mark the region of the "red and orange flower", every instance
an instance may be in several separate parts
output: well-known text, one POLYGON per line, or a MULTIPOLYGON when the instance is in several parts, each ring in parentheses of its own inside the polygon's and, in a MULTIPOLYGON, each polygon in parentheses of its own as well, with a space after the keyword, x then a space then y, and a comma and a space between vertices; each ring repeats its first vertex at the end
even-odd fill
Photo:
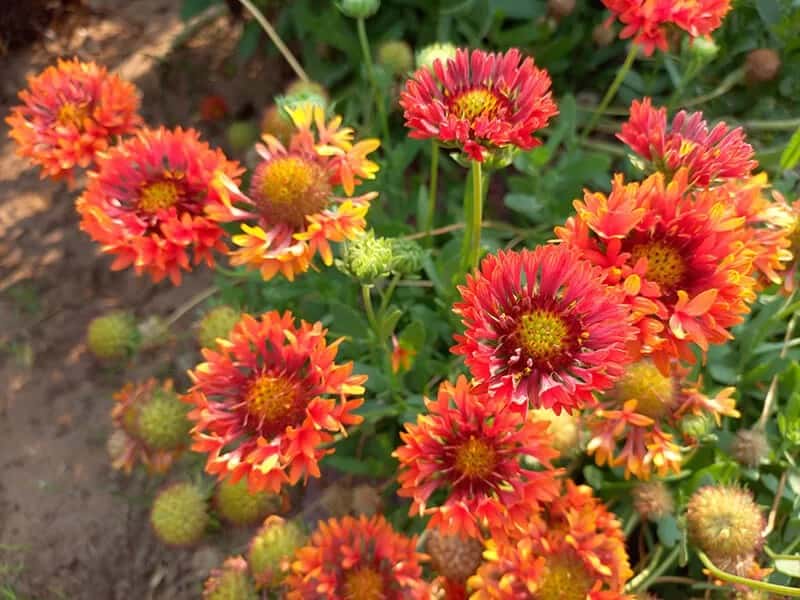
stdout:
POLYGON ((650 57, 656 48, 664 51, 668 50, 667 36, 670 26, 673 25, 685 31, 692 37, 706 37, 721 25, 722 20, 730 9, 730 0, 684 0, 680 2, 673 0, 603 0, 604 5, 613 12, 624 26, 620 34, 621 39, 633 38, 633 42, 641 47, 646 55, 650 57))
POLYGON ((332 441, 334 432, 345 432, 345 426, 360 423, 363 418, 351 412, 363 403, 361 397, 366 376, 352 375, 352 363, 339 365, 334 362, 341 339, 328 345, 322 324, 301 321, 297 327, 291 313, 272 311, 263 314, 259 319, 245 314, 225 340, 218 340, 218 351, 202 349, 205 361, 189 373, 195 385, 183 399, 196 407, 188 415, 195 424, 193 451, 209 453, 206 470, 222 479, 230 476, 233 483, 246 476, 252 492, 264 490, 278 492, 285 483, 294 484, 302 477, 320 477, 319 460, 334 450, 324 446, 332 441))
POLYGON ((422 578, 421 562, 428 557, 416 551, 417 540, 396 533, 381 514, 370 518, 362 515, 359 519, 348 516, 319 523, 318 528, 311 536, 311 543, 297 551, 292 570, 286 581, 288 600, 403 600, 410 599, 429 600, 429 586, 422 578))
POLYGON ((416 424, 406 423, 406 432, 400 434, 403 444, 392 453, 400 462, 398 496, 412 498, 410 514, 431 515, 428 526, 446 534, 457 534, 465 537, 482 538, 484 529, 496 536, 516 536, 526 523, 530 512, 537 510, 539 503, 551 500, 558 493, 557 473, 549 462, 559 454, 551 447, 547 422, 533 420, 518 412, 504 410, 504 401, 492 396, 474 392, 464 376, 460 376, 454 386, 448 382, 441 383, 436 401, 426 399, 427 414, 418 416, 416 424), (432 494, 444 489, 448 497, 438 506, 428 507, 432 494), (540 471, 524 467, 520 462, 521 457, 533 459, 543 467, 540 471))
POLYGON ((713 399, 700 392, 700 384, 684 381, 685 371, 674 361, 670 363, 670 372, 666 376, 648 359, 643 359, 628 366, 624 375, 604 397, 600 409, 586 417, 592 436, 586 450, 594 456, 598 465, 624 466, 626 478, 632 474, 639 479, 649 479, 654 470, 660 477, 680 472, 683 457, 681 449, 696 446, 697 440, 687 431, 681 428, 684 417, 713 417, 718 426, 722 416, 739 417, 732 394, 734 387, 721 390, 713 399), (623 448, 618 448, 620 441, 624 441, 623 448))
POLYGON ((196 265, 202 261, 213 266, 213 250, 225 251, 222 228, 204 214, 206 206, 218 197, 211 183, 216 173, 221 172, 235 178, 242 172, 237 163, 227 160, 221 151, 209 148, 194 130, 145 129, 97 158, 97 172, 92 172, 86 191, 75 204, 82 218, 81 228, 100 244, 103 251, 117 256, 111 269, 120 270, 132 265, 138 274, 148 272, 156 283, 168 276, 176 286, 181 280, 181 271, 191 269, 190 250, 196 265))
POLYGON ((473 600, 509 600, 528 597, 533 600, 624 600, 632 597, 623 594, 625 583, 632 575, 625 547, 625 538, 618 520, 592 494, 591 487, 576 485, 567 479, 565 492, 549 505, 544 516, 533 520, 525 537, 509 544, 491 542, 484 556, 487 560, 469 581, 473 600))
POLYGON ((457 343, 451 352, 463 355, 481 391, 523 408, 529 404, 537 408, 550 408, 558 413, 596 404, 592 393, 609 388, 628 360, 626 346, 636 331, 630 324, 630 310, 620 292, 604 285, 602 272, 568 248, 561 246, 541 246, 532 251, 504 252, 486 257, 475 274, 467 277, 467 284, 458 288, 464 301, 454 304, 454 311, 461 316, 466 328, 464 334, 455 336, 457 343))
POLYGON ((342 118, 336 117, 326 123, 323 107, 307 103, 288 111, 296 129, 286 147, 273 135, 263 134, 264 145, 257 145, 256 150, 263 160, 255 169, 248 196, 243 194, 231 180, 223 175, 214 183, 221 201, 207 210, 211 218, 221 222, 242 222, 240 234, 233 236, 233 242, 240 248, 230 252, 232 264, 258 269, 266 281, 279 272, 291 281, 296 274, 307 271, 315 254, 319 253, 327 266, 334 262, 330 243, 353 239, 362 233, 366 225, 365 218, 370 203, 378 194, 373 192, 353 197, 355 187, 365 179, 374 179, 379 166, 366 157, 379 147, 379 140, 371 139, 353 143, 353 129, 340 127, 342 118), (339 197, 336 191, 340 186, 346 197, 339 197))
POLYGON ((138 114, 139 100, 134 86, 92 62, 86 63, 74 59, 69 61, 59 60, 57 66, 51 66, 28 80, 28 88, 18 93, 23 105, 16 106, 6 121, 11 127, 9 134, 18 144, 17 152, 42 167, 42 177, 72 180, 75 167, 86 168, 93 163, 98 152, 105 150, 109 145, 112 137, 130 133, 142 121, 138 114))
POLYGON ((667 184, 663 173, 655 173, 641 183, 624 183, 622 175, 615 176, 610 195, 585 191, 584 200, 573 202, 578 215, 568 218, 565 226, 556 228, 557 236, 582 256, 603 269, 606 284, 618 286, 626 295, 639 329, 638 348, 632 348, 633 355, 649 353, 664 373, 671 357, 694 362, 691 345, 696 344, 705 353, 709 345, 723 342, 731 337, 729 329, 740 322, 755 298, 755 280, 752 276, 754 254, 748 243, 753 231, 745 226, 745 219, 735 213, 726 193, 718 189, 689 191, 687 168, 681 168, 667 184))
POLYGON ((431 68, 424 67, 416 71, 407 82, 400 98, 410 137, 417 139, 434 138, 446 146, 460 148, 472 159, 482 161, 497 150, 513 146, 527 151, 541 143, 533 135, 535 131, 546 126, 550 118, 558 113, 550 91, 551 80, 547 72, 534 66, 533 58, 523 58, 518 49, 510 49, 505 54, 459 49, 454 57, 444 62, 437 59, 431 68))
POLYGON ((660 171, 669 179, 678 169, 685 167, 688 171, 688 183, 693 186, 706 187, 719 180, 745 178, 757 165, 753 149, 746 141, 742 128, 729 129, 724 123, 718 123, 711 131, 701 112, 688 113, 681 111, 675 115, 671 124, 667 124, 666 107, 654 108, 649 97, 642 101, 634 100, 630 109, 630 116, 617 137, 648 163, 652 171, 660 171))

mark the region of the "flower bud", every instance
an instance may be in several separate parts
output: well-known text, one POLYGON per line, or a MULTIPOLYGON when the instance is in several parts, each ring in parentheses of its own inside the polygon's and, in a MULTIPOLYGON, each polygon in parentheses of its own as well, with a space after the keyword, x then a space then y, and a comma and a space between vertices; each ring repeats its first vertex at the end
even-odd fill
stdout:
POLYGON ((211 573, 209 578, 204 585, 203 600, 258 600, 258 596, 253 582, 248 572, 248 564, 241 556, 227 558, 221 569, 214 569, 211 573))
POLYGON ((604 23, 600 23, 593 28, 592 33, 592 38, 595 44, 600 47, 605 47, 611 44, 614 40, 616 36, 616 33, 614 29, 611 25, 605 25, 604 23))
POLYGON ((768 458, 770 450, 769 442, 764 432, 756 429, 742 429, 737 432, 731 446, 731 455, 741 465, 752 468, 758 467, 762 462, 768 458))
POLYGON ((292 521, 288 521, 276 516, 270 516, 265 521, 263 525, 251 542, 248 552, 248 560, 251 571, 259 588, 277 588, 283 580, 296 550, 305 543, 305 536, 297 524, 292 521))
POLYGON ((87 334, 88 347, 92 354, 102 361, 118 361, 126 359, 134 353, 140 345, 141 337, 135 319, 132 314, 124 311, 116 311, 96 318, 90 323, 87 334))
POLYGON ((264 491, 251 493, 248 488, 247 478, 243 478, 233 484, 228 478, 220 482, 217 486, 214 497, 214 504, 217 510, 224 519, 235 525, 250 525, 260 521, 269 514, 281 510, 283 502, 280 495, 264 491))
POLYGON ((241 316, 240 312, 232 307, 227 305, 221 305, 214 308, 204 315, 198 324, 197 329, 197 340, 201 348, 217 350, 217 339, 223 338, 227 338, 233 328, 239 320, 241 316))
POLYGON ((753 84, 769 82, 776 78, 781 66, 781 61, 778 52, 770 48, 762 48, 751 51, 747 56, 745 62, 745 78, 748 83, 753 84))
POLYGON ((713 426, 713 421, 706 415, 699 415, 689 414, 680 421, 680 428, 683 435, 689 438, 698 439, 702 438, 710 432, 713 426))
POLYGON ((426 68, 432 70, 434 64, 437 59, 446 64, 448 59, 454 59, 456 54, 456 48, 453 44, 447 43, 434 43, 423 48, 417 52, 416 59, 416 64, 417 68, 426 68))
POLYGON ((378 279, 387 276, 392 269, 393 263, 392 244, 390 240, 375 236, 373 231, 369 231, 359 237, 344 244, 342 255, 342 259, 336 262, 337 267, 343 272, 363 283, 372 283, 378 279))
POLYGON ((557 20, 559 20, 570 15, 575 10, 576 0, 548 0, 547 5, 548 14, 557 20))
POLYGON ((465 582, 477 569, 480 565, 482 560, 483 546, 479 541, 473 538, 456 535, 445 535, 434 529, 430 529, 426 549, 431 558, 431 565, 436 572, 445 577, 456 582, 465 582))
POLYGON ((419 272, 422 268, 422 263, 424 256, 424 251, 419 244, 412 240, 407 240, 399 238, 391 238, 390 241, 392 255, 391 268, 394 272, 404 275, 410 275, 419 272))
POLYGON ((151 510, 150 521, 156 535, 166 544, 173 546, 190 546, 200 541, 204 534, 209 518, 205 494, 196 486, 190 483, 178 483, 170 486, 161 491, 155 499, 151 510))
POLYGON ((337 3, 339 10, 348 17, 356 19, 365 19, 370 17, 376 13, 380 6, 380 0, 339 0, 337 3))
POLYGON ((390 40, 380 45, 377 51, 377 62, 386 68, 389 73, 393 75, 402 75, 408 72, 413 68, 414 62, 414 56, 411 48, 405 41, 399 40, 390 40))
POLYGON ((548 433, 551 437, 551 444, 562 456, 567 455, 574 454, 579 450, 580 434, 579 428, 580 422, 580 416, 578 412, 571 414, 564 410, 560 414, 556 415, 554 411, 550 409, 542 408, 544 409, 533 409, 529 410, 530 418, 549 422, 548 433))
POLYGON ((709 62, 715 58, 719 51, 719 46, 710 38, 697 37, 691 40, 689 48, 691 53, 702 60, 709 62))
POLYGON ((674 501, 671 493, 668 487, 662 481, 654 480, 652 481, 639 483, 634 486, 632 491, 633 497, 633 506, 642 519, 654 522, 674 512, 674 501))

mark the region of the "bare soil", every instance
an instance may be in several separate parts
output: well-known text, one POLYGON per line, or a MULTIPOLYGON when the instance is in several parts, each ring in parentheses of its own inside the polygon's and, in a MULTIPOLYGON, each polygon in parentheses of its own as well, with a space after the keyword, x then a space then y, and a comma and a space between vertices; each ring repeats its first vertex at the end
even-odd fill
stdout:
MULTIPOLYGON (((140 476, 126 477, 112 471, 104 446, 110 430, 111 395, 126 381, 185 372, 197 358, 190 333, 139 357, 124 369, 110 370, 97 364, 87 352, 84 333, 91 319, 114 307, 132 310, 140 320, 156 314, 165 318, 211 284, 211 273, 203 267, 187 276, 179 288, 167 283, 157 285, 128 271, 112 274, 109 259, 80 231, 73 203, 79 191, 39 179, 38 171, 16 156, 4 122, 0 127, 0 599, 196 599, 208 569, 220 563, 228 549, 218 542, 190 550, 167 549, 157 542, 147 526, 147 507, 155 484, 140 476)), ((6 116, 26 78, 61 57, 75 56, 104 64, 141 87, 144 118, 152 125, 203 126, 196 112, 201 97, 211 93, 224 95, 234 115, 256 115, 288 78, 284 66, 261 53, 246 64, 238 64, 234 51, 241 26, 222 15, 187 35, 179 16, 179 0, 93 0, 55 24, 33 45, 0 57, 0 114, 6 116)), ((222 144, 223 124, 203 128, 208 140, 222 144)), ((197 309, 192 309, 176 327, 186 332, 197 309)), ((234 535, 228 546, 241 549, 241 538, 234 535)))

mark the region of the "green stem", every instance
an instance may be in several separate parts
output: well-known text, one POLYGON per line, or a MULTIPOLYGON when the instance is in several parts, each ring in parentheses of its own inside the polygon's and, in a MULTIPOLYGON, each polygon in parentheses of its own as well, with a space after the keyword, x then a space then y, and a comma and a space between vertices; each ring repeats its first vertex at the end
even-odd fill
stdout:
POLYGON ((401 273, 395 273, 390 282, 382 298, 378 313, 383 318, 385 312, 388 307, 393 294, 396 288, 401 277, 401 273))
POLYGON ((795 588, 752 579, 739 576, 723 571, 714 565, 706 554, 699 550, 697 550, 698 557, 711 575, 717 579, 731 583, 745 586, 751 589, 763 591, 773 594, 783 595, 791 597, 800 597, 800 588, 795 588))
POLYGON ((640 520, 637 512, 633 512, 625 523, 623 528, 623 532, 626 538, 627 538, 638 524, 640 520))
POLYGON ((481 230, 482 226, 483 194, 484 189, 482 167, 481 162, 473 160, 471 164, 471 192, 465 196, 465 217, 466 227, 464 244, 462 248, 462 271, 467 272, 477 267, 480 256, 481 230))
POLYGON ((437 142, 433 141, 431 149, 432 152, 431 157, 429 186, 428 203, 426 220, 424 225, 425 239, 425 243, 426 247, 430 247, 432 243, 431 231, 433 227, 435 216, 438 186, 438 168, 440 148, 437 142))
POLYGON ((742 122, 741 125, 747 130, 774 131, 794 130, 800 127, 800 118, 793 118, 795 119, 772 120, 751 120, 742 122))
POLYGON ((382 343, 382 337, 380 327, 377 319, 375 313, 372 302, 370 290, 370 286, 362 283, 361 288, 363 302, 368 321, 378 339, 378 343, 382 343))
POLYGON ((657 561, 650 561, 648 567, 638 575, 626 586, 626 590, 641 592, 646 591, 653 582, 665 572, 670 569, 679 556, 680 546, 676 546, 664 560, 655 568, 650 567, 657 561))
POLYGON ((377 107, 384 139, 383 142, 384 147, 388 148, 390 140, 388 121, 383 95, 377 84, 366 30, 364 17, 357 20, 357 29, 366 71, 377 107))
POLYGON ((620 86, 631 67, 639 51, 639 46, 631 42, 629 51, 624 63, 617 73, 601 102, 593 113, 589 122, 582 132, 582 139, 584 140, 588 138, 598 120, 614 98, 620 86))
POLYGON ((301 80, 308 82, 309 78, 302 67, 263 14, 253 3, 248 0, 239 0, 242 5, 249 11, 264 30, 272 42, 277 48, 287 62, 301 80))
POLYGON ((682 102, 682 107, 688 107, 700 104, 703 104, 726 93, 743 79, 744 73, 744 69, 743 68, 735 70, 731 73, 721 82, 717 88, 706 94, 682 102))

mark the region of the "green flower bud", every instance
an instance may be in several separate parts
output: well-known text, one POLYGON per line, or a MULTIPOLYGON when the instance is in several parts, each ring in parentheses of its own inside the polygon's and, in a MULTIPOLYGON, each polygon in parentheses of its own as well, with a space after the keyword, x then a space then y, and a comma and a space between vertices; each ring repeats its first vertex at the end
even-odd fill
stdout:
POLYGON ((681 432, 686 436, 693 438, 701 438, 710 432, 712 426, 712 422, 706 415, 695 415, 689 414, 680 423, 681 432))
POLYGON ((380 278, 388 275, 393 266, 392 243, 389 239, 375 237, 374 232, 370 231, 359 237, 344 244, 342 259, 336 262, 337 267, 343 272, 357 279, 363 283, 371 283, 380 278))
POLYGON ((377 52, 377 59, 378 63, 384 66, 388 72, 394 75, 401 75, 406 73, 412 69, 414 64, 414 56, 411 48, 405 41, 399 40, 391 40, 380 45, 377 52))
POLYGON ((132 314, 124 311, 116 311, 96 318, 90 323, 87 334, 89 350, 99 359, 105 361, 119 361, 128 358, 138 349, 141 341, 141 336, 137 326, 136 321, 132 314))
POLYGON ((341 0, 336 4, 340 11, 347 16, 356 19, 365 19, 370 17, 376 13, 380 6, 380 0, 341 0))
POLYGON ((190 546, 200 541, 204 534, 209 518, 205 493, 196 486, 190 483, 176 483, 162 490, 155 499, 151 510, 150 521, 153 529, 159 539, 167 545, 176 546, 190 546))
POLYGON ((415 241, 396 238, 390 238, 392 257, 391 261, 392 270, 397 273, 404 275, 408 275, 416 273, 422 269, 422 263, 424 256, 424 250, 415 241))
POLYGON ((240 556, 227 558, 221 569, 214 569, 204 586, 203 600, 258 600, 259 596, 248 570, 248 563, 240 556))
POLYGON ((449 59, 455 58, 456 52, 456 48, 453 44, 447 43, 434 43, 423 48, 417 52, 416 59, 417 68, 427 68, 432 70, 435 62, 438 58, 444 65, 449 59))
POLYGON ((690 50, 692 54, 701 59, 709 62, 715 58, 719 51, 719 47, 713 40, 700 37, 693 39, 690 43, 690 50))

